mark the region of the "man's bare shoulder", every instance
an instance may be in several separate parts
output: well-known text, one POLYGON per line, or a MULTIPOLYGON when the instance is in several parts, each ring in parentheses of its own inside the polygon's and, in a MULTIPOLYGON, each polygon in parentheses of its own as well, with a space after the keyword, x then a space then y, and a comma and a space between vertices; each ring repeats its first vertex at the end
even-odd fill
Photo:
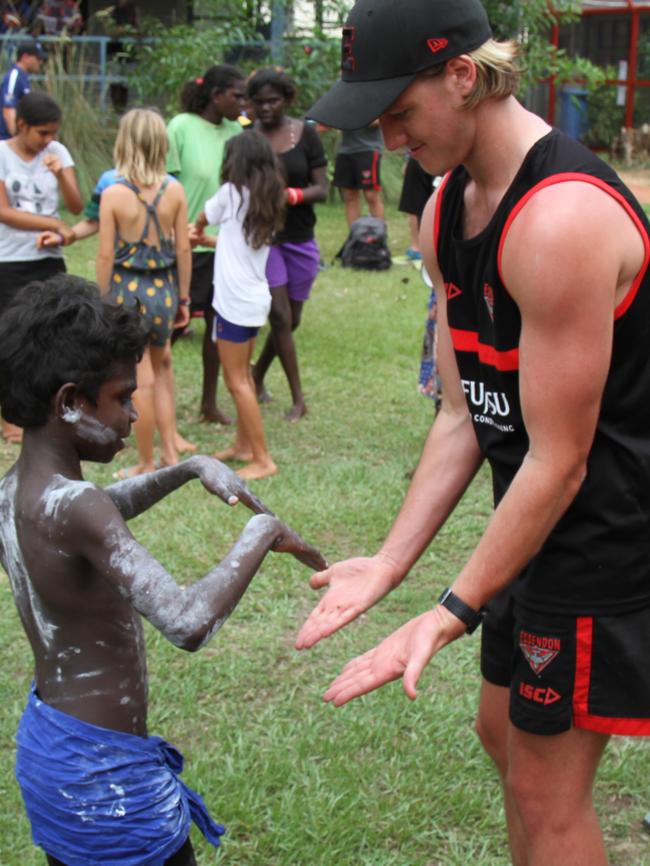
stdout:
POLYGON ((599 187, 585 181, 568 181, 549 186, 536 192, 522 207, 515 217, 504 240, 500 265, 505 284, 517 302, 538 299, 552 308, 553 302, 569 304, 572 299, 592 298, 595 286, 601 286, 607 302, 613 307, 618 296, 642 266, 644 244, 638 226, 615 198, 599 187))

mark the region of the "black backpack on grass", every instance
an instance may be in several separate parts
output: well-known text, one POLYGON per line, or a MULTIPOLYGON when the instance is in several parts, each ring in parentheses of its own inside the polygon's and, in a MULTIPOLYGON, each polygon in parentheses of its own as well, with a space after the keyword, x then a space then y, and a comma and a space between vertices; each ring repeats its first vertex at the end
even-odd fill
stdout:
POLYGON ((387 230, 385 220, 370 216, 363 216, 352 222, 347 239, 335 257, 340 258, 343 266, 368 270, 385 270, 391 267, 391 256, 387 241, 387 230))

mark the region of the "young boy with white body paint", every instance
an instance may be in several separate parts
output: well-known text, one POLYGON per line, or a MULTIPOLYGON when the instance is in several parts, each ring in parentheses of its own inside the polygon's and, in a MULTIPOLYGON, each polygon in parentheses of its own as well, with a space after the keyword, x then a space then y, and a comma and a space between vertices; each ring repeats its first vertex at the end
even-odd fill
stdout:
POLYGON ((135 386, 135 366, 146 344, 138 313, 102 302, 95 287, 78 278, 63 275, 27 286, 0 322, 0 403, 4 417, 25 429, 21 456, 0 483, 0 553, 35 660, 34 682, 17 734, 17 774, 36 844, 42 847, 51 866, 164 866, 191 866, 196 863, 188 834, 192 819, 215 846, 224 829, 213 821, 200 797, 181 781, 182 756, 164 740, 147 735, 147 672, 141 616, 145 617, 176 646, 193 652, 205 644, 233 610, 269 550, 289 552, 311 567, 322 567, 322 557, 262 505, 235 474, 213 458, 193 457, 181 464, 123 481, 102 490, 82 478, 81 459, 108 463, 121 448, 136 416, 131 402, 135 386), (125 523, 192 478, 199 478, 206 489, 231 505, 240 500, 255 513, 225 558, 202 579, 182 590, 158 561, 131 535, 125 523))

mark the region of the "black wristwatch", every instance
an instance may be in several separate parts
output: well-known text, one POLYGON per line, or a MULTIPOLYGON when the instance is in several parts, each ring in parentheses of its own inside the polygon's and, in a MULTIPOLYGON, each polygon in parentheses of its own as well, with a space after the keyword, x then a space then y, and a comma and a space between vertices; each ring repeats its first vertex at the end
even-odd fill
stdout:
POLYGON ((467 627, 467 634, 472 634, 482 622, 486 612, 482 609, 478 611, 471 607, 460 599, 450 588, 445 588, 437 601, 463 622, 467 627))

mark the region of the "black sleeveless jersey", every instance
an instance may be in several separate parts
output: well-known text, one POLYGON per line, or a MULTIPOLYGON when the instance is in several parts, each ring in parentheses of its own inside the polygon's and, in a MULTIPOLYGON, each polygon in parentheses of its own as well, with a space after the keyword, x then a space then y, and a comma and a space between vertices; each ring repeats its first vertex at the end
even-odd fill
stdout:
POLYGON ((500 255, 509 226, 526 201, 539 190, 551 184, 577 180, 592 183, 614 197, 628 213, 642 236, 645 249, 644 263, 625 298, 615 310, 613 325, 613 352, 585 480, 579 492, 540 550, 513 585, 515 599, 525 607, 546 612, 588 615, 620 613, 650 604, 650 273, 650 226, 642 209, 615 173, 585 147, 554 129, 532 147, 487 227, 477 236, 462 240, 463 194, 469 176, 462 166, 446 177, 439 190, 434 225, 434 242, 446 290, 449 327, 462 383, 479 445, 491 466, 495 504, 501 499, 528 451, 528 438, 522 420, 519 396, 518 349, 521 326, 520 311, 500 278, 500 255))

